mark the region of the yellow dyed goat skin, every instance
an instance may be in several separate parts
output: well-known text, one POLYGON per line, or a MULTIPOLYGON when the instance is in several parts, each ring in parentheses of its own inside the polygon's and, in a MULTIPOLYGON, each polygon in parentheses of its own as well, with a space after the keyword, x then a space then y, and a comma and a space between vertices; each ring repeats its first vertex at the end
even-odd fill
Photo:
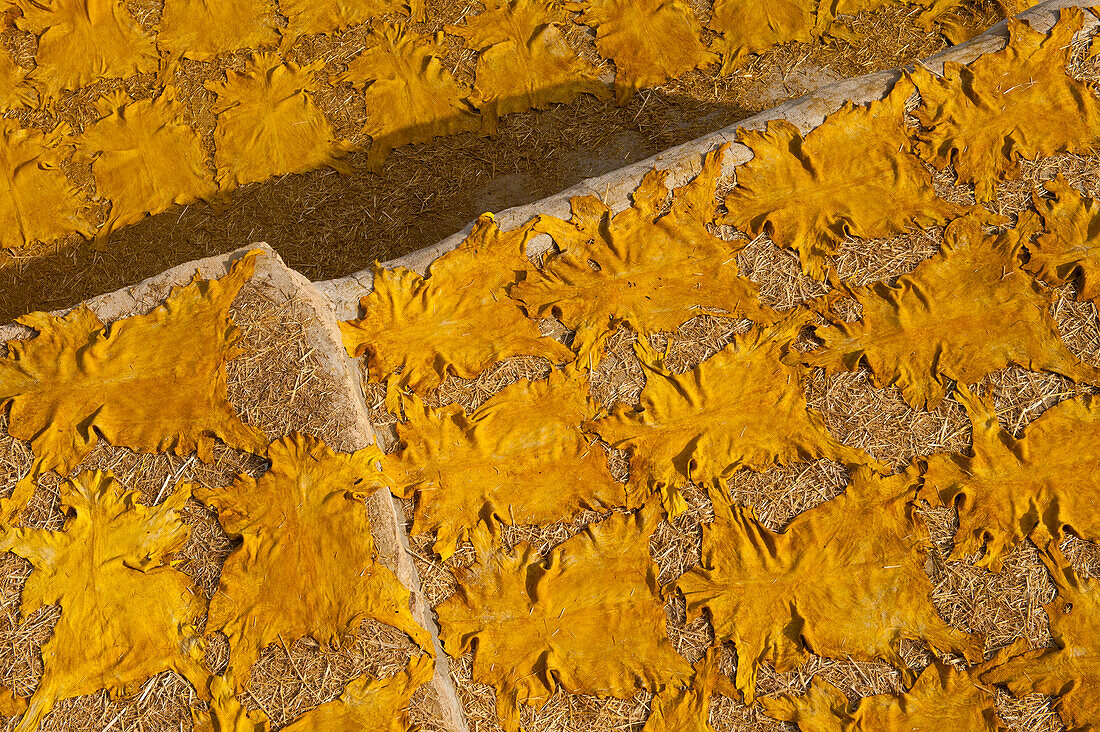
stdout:
POLYGON ((69 516, 63 531, 7 527, 0 538, 0 550, 10 551, 28 560, 34 568, 21 595, 25 615, 44 605, 59 604, 62 612, 50 638, 42 646, 42 676, 24 716, 15 728, 21 732, 33 731, 57 701, 106 689, 115 697, 134 693, 149 677, 166 670, 176 671, 202 694, 208 673, 203 669, 197 624, 206 610, 202 595, 187 576, 168 566, 170 557, 185 544, 190 531, 179 515, 192 492, 188 486, 177 486, 164 502, 152 508, 141 503, 137 493, 125 490, 110 472, 81 472, 60 486, 60 503, 69 516))
POLYGON ((183 107, 176 102, 176 89, 169 87, 155 98, 133 101, 121 93, 105 96, 98 105, 106 115, 91 125, 78 138, 78 148, 85 157, 90 158, 98 196, 111 202, 110 214, 99 235, 104 238, 114 230, 138 221, 150 214, 160 213, 174 204, 188 203, 211 197, 216 191, 213 176, 207 167, 199 138, 192 128, 179 120, 183 107))
POLYGON ((270 726, 267 719, 250 716, 249 712, 238 697, 238 684, 234 674, 227 672, 227 675, 210 677, 208 684, 210 695, 208 716, 198 718, 194 728, 195 732, 270 732, 270 726))
POLYGON ((913 90, 912 84, 902 78, 883 100, 860 106, 848 102, 805 136, 791 123, 785 120, 770 121, 764 130, 738 130, 738 141, 752 149, 753 159, 737 168, 737 185, 724 200, 729 213, 722 220, 754 237, 766 232, 776 244, 798 251, 803 270, 816 279, 825 279, 831 265, 828 259, 847 237, 876 238, 894 236, 912 228, 944 224, 959 214, 961 209, 935 196, 930 173, 910 151, 904 123, 905 105, 913 90))
POLYGON ((400 13, 410 8, 413 20, 423 17, 423 0, 412 0, 405 2, 398 0, 279 0, 279 11, 288 18, 288 27, 283 31, 285 47, 289 48, 300 36, 325 33, 341 30, 355 24, 369 22, 389 13, 400 13))
POLYGON ((688 481, 706 485, 712 492, 724 490, 722 482, 740 468, 757 469, 826 457, 849 464, 872 462, 867 454, 840 444, 828 432, 820 415, 808 408, 803 387, 808 369, 783 362, 804 320, 794 316, 772 327, 759 327, 735 337, 732 343, 688 372, 674 376, 654 365, 654 355, 641 345, 647 381, 641 396, 641 410, 619 403, 608 417, 588 422, 585 427, 617 449, 630 451, 630 482, 636 492, 659 491, 670 513, 677 514, 684 508, 677 488, 688 481))
POLYGON ((1045 283, 1057 285, 1073 282, 1077 283, 1077 299, 1082 300, 1094 300, 1100 296, 1100 204, 1097 200, 1083 196, 1059 174, 1055 179, 1043 183, 1045 190, 1054 195, 1053 199, 1033 193, 1033 203, 1043 219, 1043 230, 1038 237, 1025 245, 1031 257, 1023 267, 1045 283))
POLYGON ((467 16, 463 25, 447 27, 447 32, 464 38, 468 47, 480 52, 477 60, 474 103, 482 112, 487 130, 494 133, 499 116, 533 109, 543 109, 554 103, 567 103, 583 92, 602 97, 610 96, 610 88, 598 80, 598 72, 591 64, 581 59, 567 44, 557 25, 572 22, 568 15, 548 0, 486 0, 486 10, 475 16, 467 16))
POLYGON ((497 695, 497 712, 504 732, 520 732, 518 703, 539 705, 557 690, 626 699, 641 689, 656 691, 666 683, 686 683, 692 668, 676 653, 666 633, 666 618, 657 579, 657 569, 649 555, 649 539, 657 525, 657 513, 649 511, 630 514, 614 514, 561 544, 544 559, 524 541, 508 552, 491 550, 487 531, 479 530, 475 539, 480 561, 460 578, 458 592, 436 608, 445 650, 454 658, 473 650, 473 681, 493 686, 497 695))
POLYGON ((319 86, 313 75, 321 66, 313 63, 305 68, 283 60, 273 52, 256 52, 242 71, 227 70, 225 82, 206 82, 206 88, 218 95, 213 110, 218 117, 214 134, 218 187, 225 189, 265 180, 271 176, 302 172, 328 166, 345 172, 348 167, 339 159, 350 147, 338 140, 335 131, 310 95, 319 86))
POLYGON ((791 42, 808 42, 812 39, 819 0, 771 0, 767 2, 756 0, 715 0, 708 27, 721 34, 721 38, 712 45, 712 49, 721 51, 723 58, 723 70, 731 70, 737 60, 746 55, 764 52, 776 45, 791 42))
POLYGON ((896 385, 907 403, 916 408, 934 409, 943 399, 946 379, 974 384, 992 372, 1014 364, 1033 371, 1051 371, 1085 383, 1100 383, 1100 371, 1081 362, 1061 341, 1056 323, 1048 312, 1052 294, 1023 271, 1019 262, 1023 245, 1039 230, 1038 219, 1033 212, 1022 212, 1016 227, 996 235, 985 234, 980 216, 969 216, 956 220, 947 229, 939 252, 891 285, 883 282, 852 289, 850 294, 863 306, 862 319, 848 323, 837 317, 834 327, 816 328, 825 345, 805 356, 808 364, 852 371, 867 363, 879 388, 896 385))
POLYGON ((165 0, 157 36, 158 47, 174 56, 201 61, 211 61, 220 54, 237 50, 273 45, 279 38, 274 7, 266 0, 236 0, 232 2, 219 2, 215 0, 165 0))
POLYGON ((513 383, 467 418, 456 405, 444 410, 430 409, 413 396, 404 411, 408 421, 396 426, 402 449, 385 459, 385 470, 395 481, 395 493, 403 497, 418 496, 412 534, 436 530, 435 551, 445 560, 480 522, 496 520, 509 524, 546 524, 569 516, 582 509, 603 510, 627 505, 626 488, 609 475, 606 452, 582 433, 580 425, 597 411, 588 394, 588 382, 582 373, 569 369, 553 372, 546 381, 513 383))
POLYGON ((633 206, 615 215, 595 197, 573 198, 573 218, 567 223, 551 216, 540 217, 534 228, 550 235, 561 252, 548 255, 541 269, 530 268, 524 279, 508 290, 510 296, 522 302, 533 316, 554 316, 576 332, 572 346, 584 360, 600 338, 623 323, 641 334, 675 330, 687 320, 704 313, 772 322, 778 314, 760 303, 758 285, 737 273, 736 248, 712 235, 705 226, 714 219, 716 191, 725 147, 706 156, 701 172, 689 183, 673 191, 669 210, 663 210, 669 195, 663 171, 649 172, 633 195, 633 206))
POLYGON ((1055 646, 1031 651, 983 674, 982 680, 988 683, 1006 686, 1014 695, 1023 696, 1035 692, 1059 697, 1054 708, 1068 729, 1087 731, 1100 729, 1100 588, 1096 577, 1083 577, 1070 567, 1055 543, 1047 537, 1036 542, 1046 548, 1039 555, 1046 565, 1058 591, 1058 596, 1044 607, 1055 646))
POLYGON ((687 682, 672 681, 656 694, 651 702, 650 713, 642 732, 716 732, 709 722, 711 696, 718 693, 735 699, 740 694, 719 668, 720 646, 712 646, 695 665, 695 676, 687 682))
POLYGON ((444 51, 440 38, 430 39, 402 25, 376 24, 370 35, 376 44, 351 61, 338 79, 364 88, 366 114, 363 132, 373 138, 367 163, 377 172, 391 150, 406 144, 431 140, 435 136, 455 134, 476 129, 480 122, 465 100, 472 93, 468 87, 458 82, 441 61, 444 51))
POLYGON ((1048 36, 1032 29, 1026 20, 1008 19, 1010 40, 1005 49, 981 56, 965 66, 946 61, 942 77, 919 65, 910 75, 923 100, 913 113, 923 128, 916 135, 918 153, 935 166, 954 165, 959 184, 973 183, 978 202, 993 201, 999 181, 1020 178, 1019 161, 1066 151, 1087 154, 1100 149, 1100 101, 1086 83, 1070 77, 1065 68, 1074 34, 1081 29, 1086 12, 1079 8, 1066 8, 1048 36))
POLYGON ((476 221, 474 229, 459 247, 431 263, 426 279, 402 266, 390 271, 375 265, 373 291, 360 300, 361 318, 339 323, 345 348, 354 358, 366 354, 370 380, 377 382, 400 370, 396 385, 422 394, 440 384, 449 372, 463 378, 473 378, 497 361, 517 355, 543 356, 559 364, 573 360, 573 352, 555 340, 541 336, 535 323, 527 318, 517 303, 506 296, 505 290, 529 264, 523 252, 534 233, 530 225, 503 233, 488 214, 476 221))
POLYGON ((997 572, 1012 549, 1040 526, 1050 535, 1063 539, 1068 531, 1088 540, 1100 540, 1100 516, 1095 509, 1100 500, 1100 488, 1092 471, 1081 469, 1100 460, 1100 400, 1089 394, 1063 401, 1049 409, 1028 425, 1018 440, 1000 426, 993 402, 959 386, 955 397, 968 410, 973 426, 973 454, 940 454, 928 458, 922 495, 932 503, 958 510, 959 526, 951 556, 958 559, 981 552, 975 564, 997 572))
POLYGON ((349 454, 336 454, 316 437, 294 433, 271 444, 268 453, 272 467, 258 480, 242 474, 231 488, 196 491, 196 497, 217 509, 219 519, 229 535, 241 537, 243 544, 226 559, 218 590, 210 604, 206 632, 222 631, 231 645, 230 675, 243 680, 264 647, 283 638, 287 642, 308 635, 322 643, 332 643, 355 631, 359 622, 369 617, 404 631, 423 649, 430 652, 431 638, 410 614, 410 593, 390 570, 378 562, 364 498, 391 483, 375 466, 382 454, 373 446, 349 454))
POLYGON ((75 90, 104 79, 118 79, 157 71, 159 59, 153 38, 145 34, 139 25, 131 16, 123 0, 12 0, 4 6, 17 8, 21 14, 15 21, 17 27, 38 37, 34 71, 28 75, 46 99, 52 99, 65 90, 75 90))
POLYGON ((885 478, 862 466, 854 470, 845 493, 797 516, 782 535, 771 532, 756 521, 751 511, 719 499, 714 500, 716 521, 703 527, 702 566, 688 571, 674 585, 686 597, 689 619, 705 611, 712 622, 717 640, 733 640, 738 656, 736 685, 750 701, 755 695, 757 666, 768 661, 780 674, 795 669, 811 652, 829 657, 887 661, 902 670, 903 677, 913 677, 898 652, 902 639, 922 640, 938 651, 981 656, 980 640, 948 626, 938 615, 931 601, 932 586, 924 570, 927 532, 913 514, 918 472, 913 469, 885 478))
POLYGON ((685 0, 579 0, 565 3, 565 9, 581 12, 581 21, 597 30, 596 45, 601 55, 613 61, 616 69, 615 84, 617 101, 624 103, 640 88, 661 85, 694 69, 703 68, 714 62, 718 57, 701 42, 701 26, 695 17, 691 7, 685 0))
POLYGON ((240 352, 235 344, 239 334, 229 315, 231 304, 246 281, 253 275, 258 249, 233 264, 228 274, 217 280, 198 280, 173 290, 164 303, 147 314, 119 320, 106 327, 85 304, 62 316, 34 312, 16 321, 38 331, 37 337, 8 343, 9 357, 0 360, 0 405, 10 404, 8 432, 15 438, 29 441, 36 461, 9 501, 12 509, 19 509, 35 489, 35 477, 47 469, 66 474, 88 456, 99 439, 140 452, 172 452, 180 455, 195 451, 204 463, 212 460, 211 449, 216 438, 232 448, 263 454, 267 442, 261 432, 242 423, 227 398, 225 363, 240 352))
POLYGON ((882 732, 895 730, 909 732, 997 732, 1004 729, 998 722, 995 711, 995 698, 992 688, 980 681, 980 675, 988 666, 984 664, 961 671, 933 656, 932 663, 922 671, 911 688, 903 694, 879 694, 863 697, 851 705, 843 692, 819 676, 814 678, 808 692, 803 696, 759 699, 766 715, 776 719, 795 722, 801 732, 882 732))
POLYGON ((21 248, 36 242, 46 242, 71 233, 91 234, 91 227, 83 215, 87 207, 82 192, 69 182, 61 166, 72 146, 62 144, 64 127, 48 133, 21 128, 15 120, 0 119, 0 168, 4 175, 5 195, 0 196, 0 248, 21 248))

